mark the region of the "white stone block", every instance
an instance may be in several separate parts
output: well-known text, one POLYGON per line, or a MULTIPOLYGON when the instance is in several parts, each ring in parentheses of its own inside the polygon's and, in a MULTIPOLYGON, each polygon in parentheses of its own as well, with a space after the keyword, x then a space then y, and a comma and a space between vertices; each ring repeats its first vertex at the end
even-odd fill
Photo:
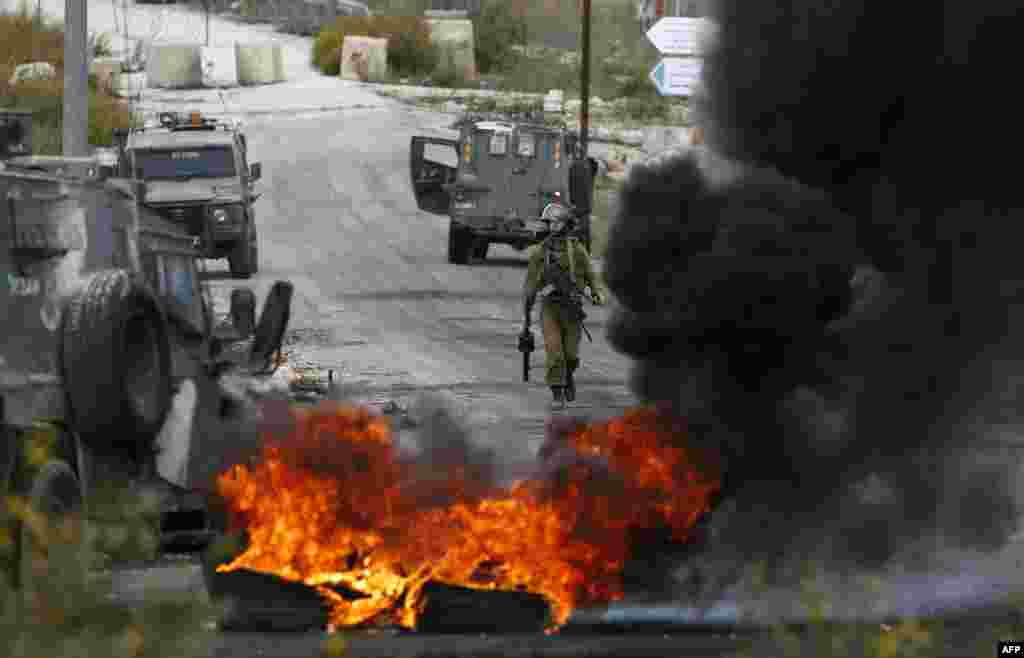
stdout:
POLYGON ((202 76, 200 54, 201 46, 194 44, 154 44, 150 50, 146 67, 149 85, 153 87, 179 89, 192 89, 202 87, 202 76))
POLYGON ((235 43, 237 71, 238 80, 241 85, 251 85, 268 84, 286 81, 286 76, 284 71, 283 52, 280 44, 275 42, 256 44, 249 44, 235 43))
POLYGON ((203 46, 200 51, 200 58, 202 74, 202 85, 209 88, 238 87, 238 70, 235 46, 203 46))

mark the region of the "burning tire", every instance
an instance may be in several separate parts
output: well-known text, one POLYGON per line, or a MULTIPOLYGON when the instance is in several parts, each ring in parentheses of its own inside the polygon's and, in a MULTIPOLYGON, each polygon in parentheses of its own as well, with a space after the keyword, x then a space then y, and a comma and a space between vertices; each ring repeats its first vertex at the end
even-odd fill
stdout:
POLYGON ((72 425, 85 444, 102 452, 149 449, 170 410, 172 394, 170 351, 166 321, 153 294, 124 269, 97 273, 80 293, 68 303, 62 321, 59 350, 60 364, 72 425))

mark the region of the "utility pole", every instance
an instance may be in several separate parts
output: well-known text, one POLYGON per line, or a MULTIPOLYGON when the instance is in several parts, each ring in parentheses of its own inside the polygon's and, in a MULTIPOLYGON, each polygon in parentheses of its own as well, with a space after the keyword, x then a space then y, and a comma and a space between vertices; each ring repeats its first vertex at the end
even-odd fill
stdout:
POLYGON ((67 157, 84 157, 89 155, 88 135, 89 117, 88 94, 88 71, 89 63, 87 31, 87 2, 83 0, 65 0, 64 56, 63 125, 63 154, 67 157))
POLYGON ((210 14, 211 8, 210 6, 211 0, 203 0, 202 5, 203 3, 205 18, 205 44, 208 48, 210 45, 210 14))
POLYGON ((590 81, 591 0, 582 0, 582 30, 581 83, 580 126, 580 144, 583 158, 588 155, 588 149, 590 81))

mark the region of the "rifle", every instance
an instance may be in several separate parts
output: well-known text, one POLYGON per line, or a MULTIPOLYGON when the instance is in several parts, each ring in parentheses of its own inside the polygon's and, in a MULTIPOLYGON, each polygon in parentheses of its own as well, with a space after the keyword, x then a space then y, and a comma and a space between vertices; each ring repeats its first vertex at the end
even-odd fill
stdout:
POLYGON ((552 265, 545 270, 545 278, 554 285, 555 290, 561 292, 560 301, 572 310, 589 342, 593 342, 592 337, 584 322, 587 316, 583 308, 582 299, 585 295, 566 270, 556 265, 552 265))

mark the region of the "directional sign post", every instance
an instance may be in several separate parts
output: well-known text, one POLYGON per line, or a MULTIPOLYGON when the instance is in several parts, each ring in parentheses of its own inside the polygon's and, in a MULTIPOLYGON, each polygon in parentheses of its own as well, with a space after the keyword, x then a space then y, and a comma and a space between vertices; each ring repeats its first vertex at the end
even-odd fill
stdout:
POLYGON ((662 17, 646 33, 647 37, 661 54, 673 56, 691 56, 700 54, 702 47, 702 42, 708 30, 707 19, 686 17, 662 17))
POLYGON ((651 72, 650 78, 657 88, 660 94, 671 96, 689 96, 699 83, 702 69, 703 59, 696 57, 666 57, 657 64, 651 72))

